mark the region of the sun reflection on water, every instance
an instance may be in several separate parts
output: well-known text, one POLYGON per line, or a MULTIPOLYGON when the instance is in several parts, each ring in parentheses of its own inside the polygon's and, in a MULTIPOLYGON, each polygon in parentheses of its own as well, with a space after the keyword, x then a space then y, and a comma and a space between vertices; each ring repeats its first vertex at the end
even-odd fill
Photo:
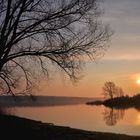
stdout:
POLYGON ((136 125, 140 125, 140 113, 139 113, 136 119, 136 125))

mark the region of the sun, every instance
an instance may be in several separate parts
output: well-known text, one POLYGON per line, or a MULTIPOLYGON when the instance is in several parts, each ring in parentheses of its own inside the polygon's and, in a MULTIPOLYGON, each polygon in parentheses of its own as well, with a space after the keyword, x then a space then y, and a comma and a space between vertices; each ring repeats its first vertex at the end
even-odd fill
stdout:
POLYGON ((140 85, 140 79, 139 79, 135 82, 138 82, 136 83, 140 85))

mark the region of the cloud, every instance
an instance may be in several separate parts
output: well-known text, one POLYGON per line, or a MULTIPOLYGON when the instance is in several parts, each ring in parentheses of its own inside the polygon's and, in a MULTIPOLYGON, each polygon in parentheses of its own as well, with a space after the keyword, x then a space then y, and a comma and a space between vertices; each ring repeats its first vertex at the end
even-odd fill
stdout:
POLYGON ((101 5, 102 8, 105 12, 103 16, 104 16, 104 21, 109 21, 110 25, 120 31, 124 31, 128 30, 128 31, 132 29, 132 27, 134 31, 134 28, 131 26, 135 26, 139 27, 140 22, 139 18, 140 12, 139 6, 140 4, 140 0, 115 0, 117 1, 113 0, 104 0, 104 1, 101 5))
POLYGON ((140 4, 140 0, 115 0, 104 0, 104 1, 101 5, 101 7, 104 11, 105 12, 103 16, 101 18, 105 23, 109 23, 113 31, 115 32, 111 39, 110 46, 110 47, 103 58, 101 59, 108 61, 116 60, 119 61, 140 61, 140 27, 139 29, 140 24, 140 20, 139 16, 140 14, 140 10, 139 6, 140 4))
POLYGON ((101 59, 108 61, 106 60, 111 61, 116 61, 114 60, 119 61, 123 61, 121 60, 126 61, 138 61, 139 60, 140 62, 140 56, 128 55, 123 55, 119 56, 115 55, 117 56, 108 56, 101 59))

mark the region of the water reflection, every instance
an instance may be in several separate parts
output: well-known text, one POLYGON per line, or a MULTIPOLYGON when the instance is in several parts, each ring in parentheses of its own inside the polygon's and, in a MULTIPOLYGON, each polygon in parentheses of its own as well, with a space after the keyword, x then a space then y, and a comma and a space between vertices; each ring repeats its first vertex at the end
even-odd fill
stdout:
POLYGON ((10 110, 10 108, 6 108, 8 113, 9 109, 10 111, 11 113, 17 116, 45 122, 53 123, 54 124, 64 126, 69 126, 69 127, 81 129, 93 131, 97 131, 108 132, 119 133, 135 135, 140 135, 139 131, 140 129, 140 121, 139 116, 140 116, 139 112, 135 109, 131 108, 127 110, 120 110, 113 108, 107 108, 104 106, 88 106, 84 104, 78 104, 80 105, 75 104, 77 105, 72 105, 46 106, 41 107, 43 106, 36 107, 38 106, 31 106, 25 107, 21 106, 17 106, 12 110, 10 110))
POLYGON ((55 97, 38 97, 39 99, 38 101, 34 102, 29 98, 28 100, 26 97, 26 101, 22 96, 17 102, 15 102, 9 98, 5 97, 1 98, 0 99, 0 111, 4 114, 9 114, 36 120, 53 123, 57 125, 68 126, 75 128, 89 130, 97 131, 112 132, 122 133, 135 135, 139 135, 140 125, 140 116, 138 112, 140 111, 140 107, 137 107, 137 108, 133 106, 128 108, 123 107, 117 108, 113 108, 106 107, 102 105, 98 106, 94 105, 95 106, 88 106, 84 103, 88 100, 92 100, 90 99, 77 98, 55 97), (8 99, 6 100, 2 99, 4 98, 8 99))
POLYGON ((122 120, 125 114, 125 110, 119 109, 109 108, 105 108, 103 114, 103 118, 106 124, 106 125, 111 126, 116 125, 119 120, 122 120))

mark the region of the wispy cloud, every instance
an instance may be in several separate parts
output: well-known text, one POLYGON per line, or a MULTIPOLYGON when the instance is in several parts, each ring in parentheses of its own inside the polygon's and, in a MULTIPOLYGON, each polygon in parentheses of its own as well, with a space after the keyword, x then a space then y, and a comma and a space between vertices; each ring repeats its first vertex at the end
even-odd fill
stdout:
POLYGON ((102 18, 103 22, 108 23, 109 23, 113 31, 115 32, 111 39, 110 47, 103 58, 102 59, 102 60, 115 61, 135 61, 139 60, 140 62, 140 27, 139 29, 140 21, 139 17, 140 13, 140 7, 139 9, 140 1, 140 0, 115 0, 103 0, 105 1, 101 4, 102 10, 103 8, 105 12, 102 18))
POLYGON ((115 60, 120 61, 118 60, 123 61, 138 61, 139 60, 140 62, 140 56, 127 55, 124 55, 120 56, 109 56, 102 58, 104 60, 115 61, 115 60))

